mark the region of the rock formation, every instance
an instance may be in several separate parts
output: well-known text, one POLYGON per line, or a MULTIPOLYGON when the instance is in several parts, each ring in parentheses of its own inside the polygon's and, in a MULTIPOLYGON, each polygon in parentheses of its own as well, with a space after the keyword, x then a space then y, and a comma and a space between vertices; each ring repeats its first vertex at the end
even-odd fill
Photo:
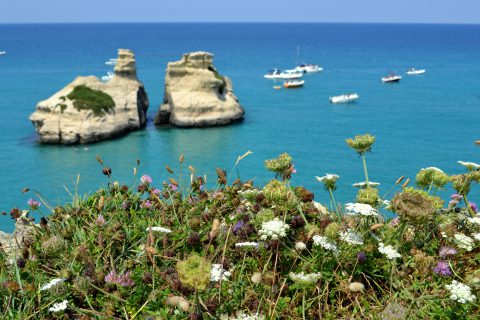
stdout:
POLYGON ((165 80, 165 90, 163 102, 155 118, 155 124, 165 124, 169 123, 181 127, 197 127, 221 125, 228 124, 242 118, 245 110, 240 106, 237 97, 233 94, 231 81, 218 73, 212 63, 213 55, 205 52, 186 53, 180 61, 172 62, 168 64, 165 80))
POLYGON ((115 137, 130 131, 143 127, 146 123, 146 113, 149 105, 148 97, 143 85, 138 79, 136 73, 135 57, 132 51, 124 49, 119 49, 117 63, 115 67, 115 74, 112 79, 105 83, 94 76, 78 77, 70 84, 46 100, 39 102, 34 113, 29 117, 40 137, 39 141, 43 143, 59 143, 63 144, 88 143, 115 137))
POLYGON ((20 217, 16 219, 15 229, 13 233, 10 234, 0 231, 0 250, 4 252, 8 263, 13 263, 16 257, 21 257, 22 250, 26 244, 33 242, 35 227, 38 227, 38 225, 33 224, 32 219, 28 217, 28 211, 23 211, 20 217))

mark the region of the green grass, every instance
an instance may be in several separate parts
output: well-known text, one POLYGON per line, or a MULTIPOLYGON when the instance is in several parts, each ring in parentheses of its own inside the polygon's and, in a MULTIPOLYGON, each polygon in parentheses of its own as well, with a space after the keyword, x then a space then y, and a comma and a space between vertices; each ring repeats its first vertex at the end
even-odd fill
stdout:
POLYGON ((67 95, 67 98, 74 101, 73 106, 78 110, 91 110, 95 116, 99 117, 103 116, 111 111, 115 108, 115 103, 110 95, 98 90, 94 90, 83 85, 75 87, 71 93, 67 95))

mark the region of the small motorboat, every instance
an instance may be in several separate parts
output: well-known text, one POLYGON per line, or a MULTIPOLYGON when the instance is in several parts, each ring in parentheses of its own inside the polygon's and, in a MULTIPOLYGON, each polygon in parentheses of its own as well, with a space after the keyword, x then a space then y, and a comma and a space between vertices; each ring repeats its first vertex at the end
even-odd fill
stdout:
POLYGON ((101 79, 103 82, 107 82, 111 80, 112 78, 113 80, 114 74, 113 72, 108 72, 107 75, 101 77, 101 79))
POLYGON ((322 72, 323 70, 323 68, 316 64, 299 64, 293 70, 297 72, 307 73, 311 73, 322 72))
POLYGON ((329 98, 330 102, 334 104, 339 103, 348 103, 353 102, 359 98, 359 95, 355 93, 348 93, 350 94, 345 94, 331 97, 329 98))
POLYGON ((6 51, 0 51, 0 55, 6 55, 6 51))
POLYGON ((418 70, 414 68, 412 68, 406 71, 407 76, 408 75, 419 75, 427 73, 425 69, 418 69, 418 70))
POLYGON ((276 68, 271 70, 265 75, 264 74, 264 78, 269 79, 284 79, 282 80, 289 79, 297 79, 302 77, 304 73, 296 72, 293 70, 289 70, 283 71, 279 69, 276 68))
POLYGON ((295 88, 299 88, 303 87, 303 86, 305 82, 304 80, 288 80, 284 82, 283 86, 287 89, 295 88))
POLYGON ((382 82, 386 83, 390 83, 399 82, 402 78, 402 77, 393 73, 385 77, 383 77, 381 78, 382 82))
POLYGON ((106 64, 104 65, 116 65, 117 61, 117 60, 116 58, 112 58, 110 59, 104 63, 106 64))

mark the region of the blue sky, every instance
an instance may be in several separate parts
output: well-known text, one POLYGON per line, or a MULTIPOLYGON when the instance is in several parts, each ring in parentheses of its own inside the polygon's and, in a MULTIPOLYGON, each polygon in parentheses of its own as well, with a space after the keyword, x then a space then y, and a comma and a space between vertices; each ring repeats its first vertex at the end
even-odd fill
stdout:
POLYGON ((394 22, 417 23, 480 23, 480 0, 174 0, 49 0, 0 0, 0 23, 65 22, 252 22, 394 22))

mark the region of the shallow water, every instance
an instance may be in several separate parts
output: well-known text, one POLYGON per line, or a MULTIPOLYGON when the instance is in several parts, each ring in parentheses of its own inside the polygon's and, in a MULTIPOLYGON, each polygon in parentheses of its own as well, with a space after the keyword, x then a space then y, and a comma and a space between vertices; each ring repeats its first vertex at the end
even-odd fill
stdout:
MULTIPOLYGON (((78 188, 80 195, 108 183, 94 157, 98 153, 113 170, 113 178, 122 182, 134 183, 133 168, 137 159, 142 159, 139 174, 149 173, 158 184, 168 177, 164 167, 166 163, 176 168, 179 155, 185 154, 186 164, 191 164, 213 180, 216 165, 230 171, 238 156, 249 150, 255 152, 240 163, 238 171, 242 179, 253 178, 258 185, 272 177, 263 167, 263 160, 287 151, 294 157, 297 170, 292 182, 309 187, 320 201, 328 201, 327 194, 313 177, 328 172, 340 175, 336 197, 341 202, 353 201, 356 190, 350 184, 363 180, 361 161, 345 144, 344 138, 368 132, 378 136, 373 152, 367 156, 371 181, 382 182, 381 193, 386 193, 401 174, 413 178, 419 168, 435 165, 450 174, 463 171, 456 160, 479 162, 480 150, 472 142, 478 138, 478 110, 480 106, 480 25, 288 24, 71 24, 67 25, 0 25, 0 51, 6 50, 8 55, 0 56, 0 177, 0 211, 8 211, 15 206, 24 208, 30 195, 20 193, 27 186, 40 192, 54 204, 70 198, 63 185, 74 191, 77 174, 81 176, 78 188), (118 139, 85 146, 45 146, 37 144, 35 132, 28 118, 38 101, 45 99, 80 75, 105 75, 111 68, 103 63, 116 55, 117 48, 130 48, 136 52, 139 78, 144 82, 151 102, 148 127, 118 139), (168 61, 178 60, 183 53, 196 50, 213 51, 218 70, 232 79, 235 92, 246 111, 245 121, 234 126, 200 129, 157 128, 151 123, 163 96, 164 72, 168 61), (324 73, 305 76, 305 87, 297 90, 273 90, 274 82, 263 79, 263 74, 272 67, 291 68, 298 60, 323 65, 324 73), (428 69, 424 76, 404 77, 399 84, 382 84, 380 78, 392 70, 402 74, 411 67, 428 69), (348 105, 330 105, 327 97, 353 91, 360 95, 359 102, 348 105)), ((9 217, 0 217, 0 230, 12 230, 13 225, 9 217)), ((477 202, 480 195, 476 189, 470 199, 477 202)))

